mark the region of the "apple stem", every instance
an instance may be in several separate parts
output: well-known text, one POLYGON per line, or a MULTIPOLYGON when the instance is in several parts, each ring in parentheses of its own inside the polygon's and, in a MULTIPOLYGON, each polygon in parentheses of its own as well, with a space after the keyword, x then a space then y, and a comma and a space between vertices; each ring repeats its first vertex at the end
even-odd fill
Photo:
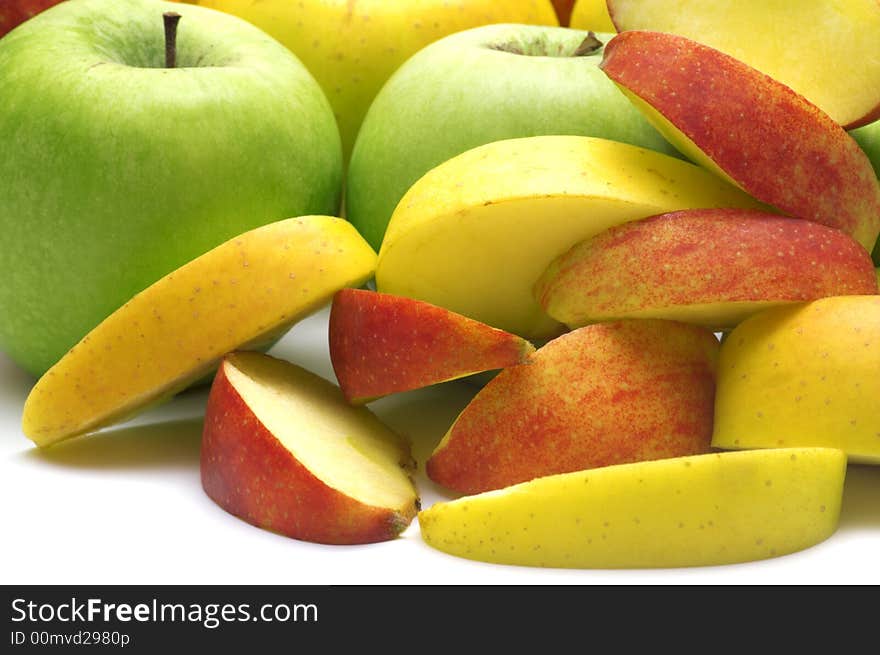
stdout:
POLYGON ((578 57, 588 55, 596 51, 603 46, 602 41, 598 39, 593 31, 589 31, 588 35, 584 39, 573 54, 574 57, 578 57))
POLYGON ((179 21, 182 16, 178 13, 169 11, 163 14, 165 34, 165 68, 174 68, 176 65, 176 49, 177 29, 179 21))

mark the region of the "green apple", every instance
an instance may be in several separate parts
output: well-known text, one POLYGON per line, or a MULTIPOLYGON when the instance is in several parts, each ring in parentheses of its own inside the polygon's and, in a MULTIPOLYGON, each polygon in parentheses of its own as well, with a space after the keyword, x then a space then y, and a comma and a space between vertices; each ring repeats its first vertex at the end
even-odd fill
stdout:
POLYGON ((880 179, 880 119, 859 128, 850 131, 851 136, 856 140, 867 155, 872 164, 876 174, 880 179))
POLYGON ((588 32, 556 27, 493 24, 447 37, 429 46, 407 61, 381 90, 365 118, 351 157, 346 194, 346 214, 374 248, 379 248, 390 216, 408 188, 430 169, 471 148, 502 139, 543 135, 574 135, 602 137, 672 154, 674 150, 639 114, 599 69, 604 42, 612 35, 598 34, 598 41, 585 41, 588 32))
POLYGON ((320 83, 332 105, 337 119, 347 160, 362 120, 371 102, 384 83, 401 64, 423 47, 444 36, 479 25, 506 22, 557 25, 557 19, 550 0, 420 0, 307 0, 296 2, 289 0, 198 0, 197 4, 222 10, 246 19, 283 43, 299 57, 320 83))
POLYGON ((62 0, 4 0, 0 5, 0 36, 4 35, 20 24, 37 14, 52 6, 58 4, 62 0))
POLYGON ((78 0, 59 4, 28 21, 0 40, 0 85, 3 109, 0 113, 0 233, 0 348, 31 373, 39 376, 106 316, 159 278, 228 239, 254 227, 291 216, 337 213, 341 191, 342 165, 340 140, 329 103, 308 71, 283 46, 241 19, 208 9, 156 0, 78 0), (180 13, 175 69, 166 69, 163 12, 180 13))

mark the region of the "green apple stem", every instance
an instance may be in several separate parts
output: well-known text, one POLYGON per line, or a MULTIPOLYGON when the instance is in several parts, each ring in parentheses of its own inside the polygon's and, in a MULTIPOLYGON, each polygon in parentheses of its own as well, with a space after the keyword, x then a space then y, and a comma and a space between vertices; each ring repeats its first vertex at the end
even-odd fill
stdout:
POLYGON ((163 14, 165 34, 165 68, 174 68, 176 65, 176 44, 178 23, 181 17, 180 13, 172 12, 166 12, 163 14))

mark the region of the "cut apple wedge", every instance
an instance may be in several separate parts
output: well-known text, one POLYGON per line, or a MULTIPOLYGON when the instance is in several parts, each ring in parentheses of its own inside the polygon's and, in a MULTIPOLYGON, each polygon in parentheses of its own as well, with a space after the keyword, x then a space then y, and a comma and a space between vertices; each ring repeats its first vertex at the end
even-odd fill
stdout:
POLYGON ((740 449, 812 446, 840 448, 855 462, 880 465, 880 295, 829 298, 762 312, 743 322, 727 336, 721 350, 716 405, 716 418, 712 444, 718 448, 740 449))
POLYGON ((612 226, 674 210, 699 207, 761 207, 754 199, 704 169, 679 159, 626 144, 597 138, 570 136, 544 136, 494 142, 466 152, 434 168, 413 185, 395 209, 380 251, 376 277, 378 291, 420 299, 529 339, 548 339, 565 331, 559 322, 548 317, 532 295, 534 283, 552 261, 573 245, 612 226))
POLYGON ((716 331, 727 331, 757 311, 782 304, 839 295, 876 294, 878 289, 874 265, 868 252, 845 233, 816 223, 750 210, 722 209, 697 209, 670 213, 619 226, 578 244, 552 264, 537 283, 534 293, 547 314, 573 328, 596 322, 628 318, 659 318, 694 323, 716 331))
POLYGON ((615 322, 584 327, 557 338, 537 350, 523 365, 504 369, 482 389, 464 409, 426 463, 427 475, 435 482, 460 493, 477 493, 507 486, 541 476, 615 464, 708 452, 712 429, 715 369, 720 344, 709 330, 670 321, 644 320, 615 322))
POLYGON ((212 385, 206 412, 201 455, 201 475, 204 491, 223 509, 259 527, 301 540, 331 544, 353 544, 383 541, 396 537, 410 524, 418 509, 417 493, 408 471, 412 461, 407 443, 378 420, 367 408, 349 406, 337 386, 295 365, 261 353, 243 352, 225 356, 212 385))
POLYGON ((648 568, 723 565, 780 556, 815 545, 832 535, 837 528, 847 461, 840 450, 816 448, 719 453, 628 464, 538 478, 505 489, 435 504, 418 515, 422 537, 430 546, 459 557, 495 563, 544 567, 585 568, 648 568))
POLYGON ((329 216, 308 216, 284 220, 252 230, 216 247, 151 285, 104 320, 39 379, 26 400, 22 421, 23 432, 39 446, 46 446, 63 439, 89 432, 122 420, 151 405, 168 398, 214 370, 220 358, 230 351, 268 344, 285 333, 294 323, 324 306, 341 287, 361 285, 373 275, 377 255, 348 222, 329 216))
POLYGON ((880 31, 880 4, 875 0, 714 0, 608 0, 608 10, 617 31, 648 30, 678 34, 710 46, 746 63, 790 87, 823 110, 842 126, 855 127, 880 117, 880 59, 877 54, 880 31))
POLYGON ((343 393, 350 403, 364 403, 389 394, 411 390, 479 373, 500 369, 521 363, 536 349, 527 340, 431 304, 405 297, 357 289, 343 289, 334 296, 329 319, 329 351, 333 368, 343 393))
POLYGON ((606 45, 601 67, 669 141, 694 161, 741 187, 754 197, 788 215, 821 223, 845 231, 870 252, 880 232, 880 188, 869 159, 850 135, 821 110, 788 87, 744 63, 710 47, 678 35, 657 32, 631 31, 618 34, 606 45))

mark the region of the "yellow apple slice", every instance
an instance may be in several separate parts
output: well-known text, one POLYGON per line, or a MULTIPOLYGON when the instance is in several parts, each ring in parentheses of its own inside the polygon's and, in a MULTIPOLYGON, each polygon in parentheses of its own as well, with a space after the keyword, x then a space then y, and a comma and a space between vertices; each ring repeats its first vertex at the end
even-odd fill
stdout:
POLYGON ((712 443, 716 447, 738 449, 798 446, 834 447, 845 451, 852 461, 880 465, 880 294, 826 298, 812 302, 767 310, 746 320, 729 333, 721 348, 715 409, 715 422, 712 443))
POLYGON ((807 548, 828 538, 837 527, 846 468, 846 457, 839 449, 794 448, 710 454, 626 464, 539 478, 503 489, 433 505, 418 515, 422 537, 430 545, 449 554, 481 561, 528 566, 586 568, 645 568, 720 565, 774 557, 807 548))
POLYGON ((574 136, 543 136, 494 142, 466 152, 434 168, 413 185, 395 209, 380 251, 376 279, 379 291, 426 301, 526 338, 543 339, 559 334, 563 326, 545 314, 531 293, 533 285, 552 260, 578 242, 619 224, 678 209, 701 207, 761 207, 753 198, 702 168, 667 155, 608 140, 574 136))
POLYGON ((880 59, 877 55, 880 32, 880 3, 874 0, 711 0, 608 0, 608 9, 617 30, 649 30, 672 33, 687 37, 733 56, 790 87, 822 109, 841 125, 854 127, 880 117, 880 59), (828 51, 828 44, 834 44, 832 51, 828 51))
POLYGON ((26 400, 22 421, 23 433, 41 447, 106 426, 170 397, 212 371, 221 357, 232 350, 270 343, 301 319, 327 304, 338 289, 362 284, 372 276, 377 255, 346 220, 325 216, 308 216, 284 220, 249 231, 218 246, 149 286, 99 324, 39 379, 26 400))
POLYGON ((296 539, 329 544, 352 544, 378 542, 394 538, 410 524, 418 509, 418 498, 407 468, 412 462, 408 444, 377 419, 367 408, 350 406, 337 386, 295 365, 263 354, 238 352, 225 357, 213 382, 206 412, 201 455, 201 482, 206 493, 225 510, 255 525, 296 539))

